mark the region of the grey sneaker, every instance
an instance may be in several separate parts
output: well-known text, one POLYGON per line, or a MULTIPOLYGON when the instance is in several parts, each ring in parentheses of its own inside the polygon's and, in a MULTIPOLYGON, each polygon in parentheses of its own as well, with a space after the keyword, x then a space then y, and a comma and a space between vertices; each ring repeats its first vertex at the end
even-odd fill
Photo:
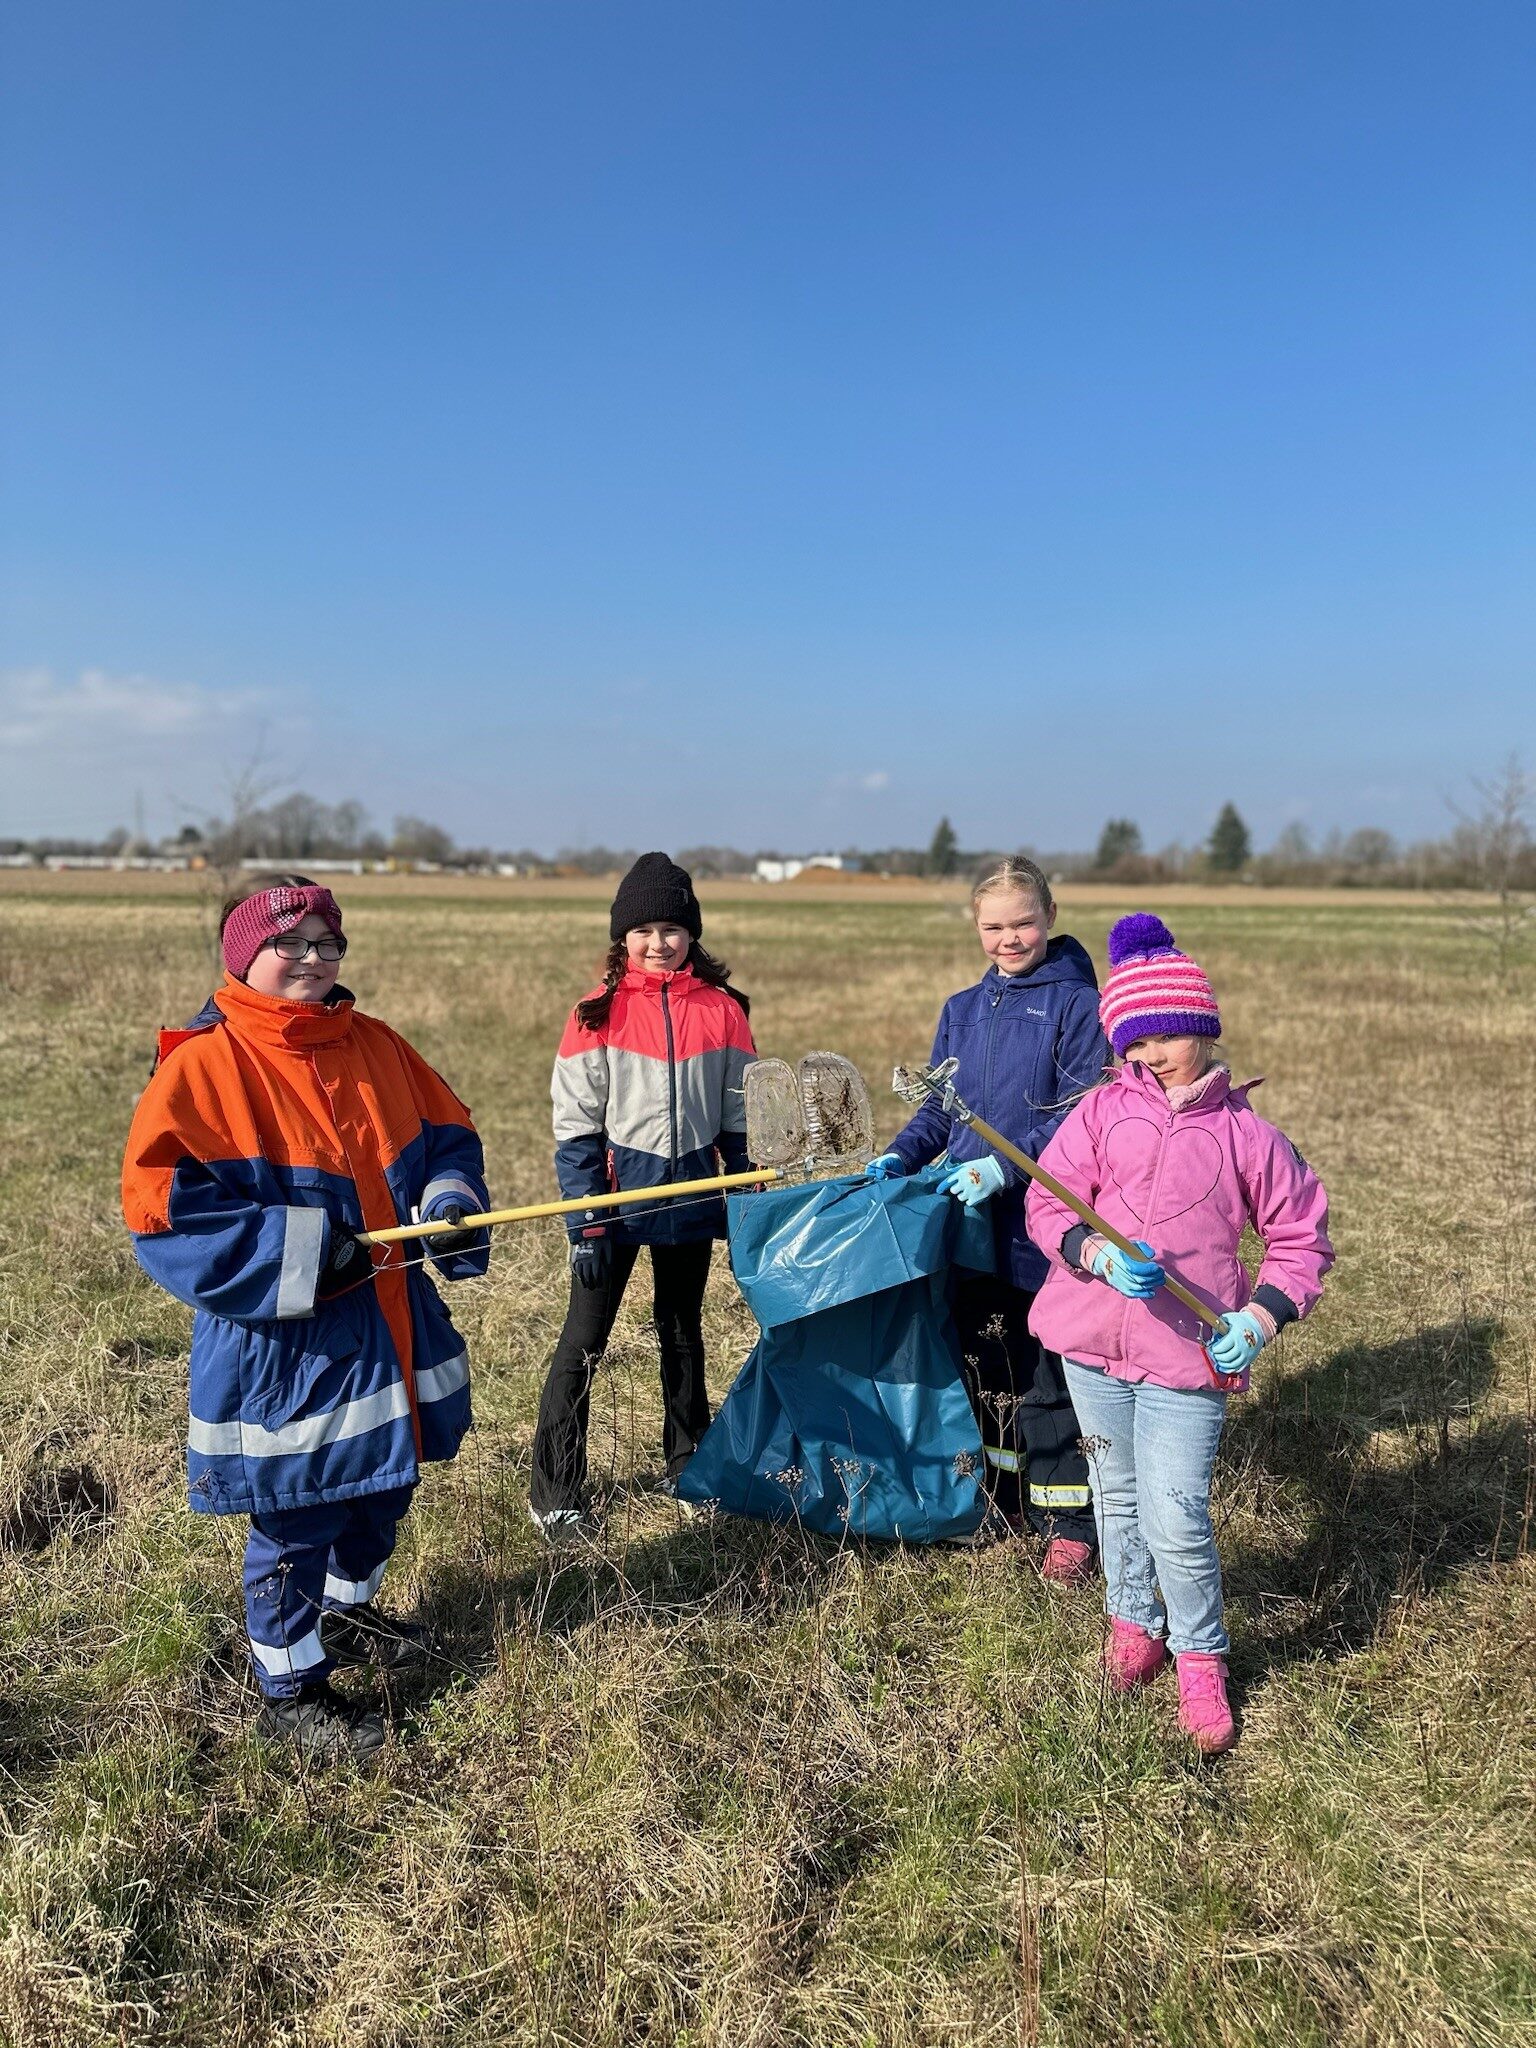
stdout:
POLYGON ((540 1511, 529 1505, 530 1518, 546 1544, 553 1548, 575 1543, 596 1541, 600 1533, 599 1525, 586 1508, 562 1508, 540 1511))
POLYGON ((663 1477, 656 1488, 657 1492, 673 1501, 683 1519, 689 1521, 695 1519, 697 1512, 696 1504, 680 1495, 678 1489, 678 1475, 669 1474, 663 1477))
POLYGON ((321 1765, 371 1761, 384 1746, 385 1730, 381 1716, 347 1701, 323 1683, 283 1698, 264 1698, 257 1723, 263 1735, 291 1744, 303 1762, 321 1765))

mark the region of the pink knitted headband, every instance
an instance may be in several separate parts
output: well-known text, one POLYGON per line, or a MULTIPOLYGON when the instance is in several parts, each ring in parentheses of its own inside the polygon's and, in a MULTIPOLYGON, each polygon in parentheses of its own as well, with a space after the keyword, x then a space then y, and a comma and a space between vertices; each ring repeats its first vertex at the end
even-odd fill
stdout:
POLYGON ((342 914, 329 888, 312 884, 303 886, 278 886, 255 893, 231 910, 220 940, 224 967, 238 979, 243 979, 265 942, 291 930, 310 913, 320 916, 334 934, 342 934, 342 914))

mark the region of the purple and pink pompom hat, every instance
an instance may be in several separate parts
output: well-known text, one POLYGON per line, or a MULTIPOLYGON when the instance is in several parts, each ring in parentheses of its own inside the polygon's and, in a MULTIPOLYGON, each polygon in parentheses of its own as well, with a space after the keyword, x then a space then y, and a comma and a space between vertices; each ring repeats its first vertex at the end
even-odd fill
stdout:
POLYGON ((1140 1038, 1156 1035, 1219 1037, 1221 1026, 1218 1006, 1209 982, 1197 963, 1177 948, 1171 933, 1157 916, 1138 912, 1119 920, 1109 932, 1108 949, 1111 971, 1105 982, 1100 1001, 1100 1019, 1118 1058, 1140 1038))

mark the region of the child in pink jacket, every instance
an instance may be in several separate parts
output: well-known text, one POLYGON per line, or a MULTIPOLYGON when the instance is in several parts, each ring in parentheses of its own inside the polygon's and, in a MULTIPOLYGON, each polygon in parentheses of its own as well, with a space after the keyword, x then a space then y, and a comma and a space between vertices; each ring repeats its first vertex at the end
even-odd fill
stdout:
POLYGON ((1025 1209, 1029 1237, 1050 1259, 1051 1271, 1036 1298, 1029 1327, 1043 1345, 1060 1354, 1089 1455, 1111 1633, 1104 1660, 1110 1686, 1127 1693, 1151 1679, 1172 1651, 1177 1661, 1181 1724, 1204 1751, 1226 1750, 1237 1739, 1228 1700, 1221 1574, 1209 1508, 1211 1479, 1228 1393, 1247 1390, 1251 1360, 1286 1324, 1310 1312, 1332 1261, 1325 1189, 1292 1144, 1249 1106, 1255 1081, 1237 1087, 1215 1051, 1221 1021, 1209 981, 1155 916, 1138 913, 1112 928, 1100 1017, 1123 1066, 1076 1105, 1041 1156, 1041 1163, 1145 1253, 1130 1260, 1037 1182, 1025 1209), (1219 1337, 1163 1288, 1165 1270, 1226 1318, 1219 1337), (1249 1222, 1265 1245, 1255 1285, 1236 1254, 1249 1222))

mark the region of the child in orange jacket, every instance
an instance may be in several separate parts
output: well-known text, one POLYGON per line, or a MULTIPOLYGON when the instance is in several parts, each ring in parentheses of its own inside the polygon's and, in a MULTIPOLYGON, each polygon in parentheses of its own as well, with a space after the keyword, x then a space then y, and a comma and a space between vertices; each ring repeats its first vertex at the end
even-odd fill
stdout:
MULTIPOLYGON (((422 1632, 372 1605, 424 1461, 452 1458, 470 1422, 467 1357, 414 1244, 366 1248, 357 1233, 421 1219, 453 1222, 488 1205, 480 1143, 466 1107, 410 1046, 336 984, 347 942, 332 892, 297 875, 260 878, 229 902, 220 929, 225 982, 186 1031, 162 1033, 159 1065, 134 1114, 123 1170, 123 1207, 144 1271, 195 1310, 190 1364, 189 1489, 194 1510, 251 1516, 244 1574, 247 1630, 267 1728, 320 1759, 370 1755, 384 1741, 381 1719, 348 1706, 325 1682, 335 1665, 368 1662, 398 1669, 423 1659, 422 1632)), ((446 1280, 486 1271, 487 1232, 433 1237, 426 1248, 446 1280)))

